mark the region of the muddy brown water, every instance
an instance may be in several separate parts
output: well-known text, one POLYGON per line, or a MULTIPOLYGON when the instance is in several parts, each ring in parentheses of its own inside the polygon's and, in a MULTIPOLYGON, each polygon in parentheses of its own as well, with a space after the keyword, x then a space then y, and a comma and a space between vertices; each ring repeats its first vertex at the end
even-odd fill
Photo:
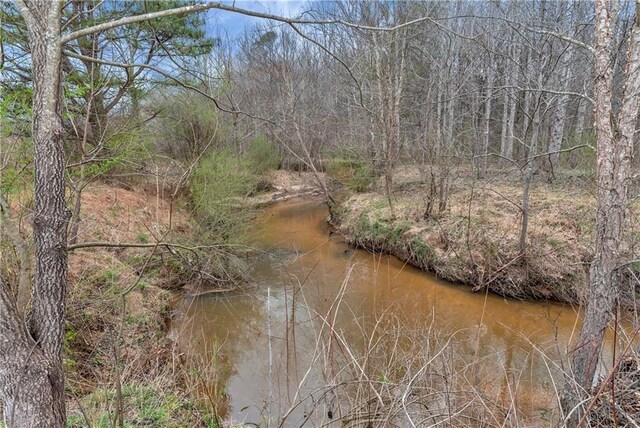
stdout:
POLYGON ((533 419, 543 422, 557 405, 554 388, 561 385, 561 357, 579 327, 575 308, 550 302, 524 302, 506 299, 492 294, 472 293, 469 287, 443 282, 429 274, 406 265, 394 257, 353 249, 331 231, 326 222, 328 212, 324 204, 311 200, 289 200, 265 209, 255 222, 253 232, 255 246, 262 251, 255 259, 254 277, 258 287, 245 292, 210 295, 196 298, 185 297, 177 304, 173 333, 205 382, 220 415, 233 421, 266 425, 276 422, 293 407, 284 426, 320 425, 333 404, 316 393, 332 381, 327 374, 326 343, 316 340, 324 325, 321 316, 329 320, 335 333, 356 343, 376 326, 376 321, 393 313, 403 329, 430 326, 439 337, 457 343, 457 352, 475 360, 483 369, 480 390, 497 401, 513 400, 533 419), (334 304, 339 293, 342 297, 338 309, 334 304))

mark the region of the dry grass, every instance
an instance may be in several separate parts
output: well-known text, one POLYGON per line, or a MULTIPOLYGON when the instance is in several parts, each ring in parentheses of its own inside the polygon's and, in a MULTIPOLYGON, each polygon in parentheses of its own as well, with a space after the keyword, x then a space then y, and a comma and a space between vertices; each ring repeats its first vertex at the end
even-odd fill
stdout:
POLYGON ((518 298, 549 299, 574 302, 583 296, 586 282, 586 268, 592 256, 595 199, 589 192, 543 185, 533 186, 530 196, 530 219, 526 255, 520 255, 518 242, 521 224, 521 209, 522 188, 518 184, 504 180, 477 181, 467 178, 456 181, 451 188, 447 211, 438 216, 425 218, 425 188, 417 172, 409 170, 399 176, 395 197, 395 218, 391 212, 385 197, 377 192, 352 195, 333 211, 333 220, 339 230, 352 244, 371 249, 386 251, 420 268, 434 272, 443 279, 472 285, 478 290, 487 287, 498 294, 518 298))
MULTIPOLYGON (((479 352, 469 355, 461 345, 461 341, 472 340, 479 351, 481 330, 460 331, 453 334, 445 334, 438 329, 439 320, 429 319, 420 322, 401 318, 402 311, 390 307, 379 315, 354 319, 349 329, 336 327, 336 319, 354 312, 343 299, 349 279, 348 275, 327 311, 320 313, 309 310, 309 317, 315 319, 315 350, 303 366, 298 389, 288 406, 281 407, 286 403, 275 403, 280 412, 266 416, 266 421, 278 426, 331 426, 335 424, 346 427, 463 427, 558 426, 558 411, 551 408, 544 417, 531 411, 531 403, 527 403, 520 388, 521 377, 526 376, 501 366, 499 355, 479 357, 479 352), (504 380, 497 386, 490 380, 497 371, 504 370, 504 380)), ((553 368, 549 368, 549 379, 553 378, 553 368)))
POLYGON ((589 410, 585 426, 601 427, 636 426, 640 425, 640 379, 639 356, 633 353, 621 359, 616 370, 611 376, 601 380, 593 392, 591 400, 584 404, 589 410))

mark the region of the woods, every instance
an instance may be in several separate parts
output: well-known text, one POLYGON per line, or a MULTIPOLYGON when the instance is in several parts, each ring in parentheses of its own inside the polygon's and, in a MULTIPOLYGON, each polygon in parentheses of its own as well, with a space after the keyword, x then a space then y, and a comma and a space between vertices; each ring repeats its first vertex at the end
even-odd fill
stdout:
MULTIPOLYGON (((579 338, 566 346, 563 393, 558 392, 558 424, 583 427, 589 420, 606 335, 616 313, 635 311, 638 274, 635 225, 637 192, 636 134, 640 87, 640 17, 637 2, 422 2, 350 1, 301 4, 295 17, 211 2, 129 2, 20 0, 2 3, 0 209, 3 266, 0 270, 0 395, 6 427, 65 426, 67 396, 63 364, 68 283, 68 249, 83 248, 83 190, 98 181, 113 182, 124 176, 151 176, 159 195, 160 180, 175 175, 169 205, 183 201, 192 209, 198 234, 216 241, 203 244, 168 243, 158 233, 155 246, 141 238, 139 246, 162 247, 184 265, 211 268, 213 258, 197 251, 223 246, 228 254, 218 263, 224 274, 208 274, 212 282, 237 281, 235 252, 251 216, 243 203, 273 185, 263 176, 270 168, 309 173, 330 205, 334 222, 349 241, 371 250, 391 252, 417 266, 438 273, 438 262, 447 259, 462 273, 445 276, 512 297, 548 296, 585 307, 579 338), (595 200, 591 211, 580 213, 588 226, 573 225, 579 239, 573 239, 566 218, 548 220, 544 230, 561 230, 556 237, 540 233, 540 188, 571 201, 584 193, 595 200), (491 193, 504 205, 513 224, 496 226, 503 242, 478 237, 493 223, 472 214, 475 196, 491 193), (555 282, 533 260, 569 252, 580 246, 580 262, 567 258, 573 266, 555 282), (216 16, 245 16, 255 19, 243 28, 214 24, 216 16), (16 215, 21 197, 31 194, 25 213, 16 215), (429 226, 438 240, 417 240, 429 226), (23 217, 29 217, 30 231, 23 227, 23 217)), ((606 368, 613 377, 625 353, 606 368)), ((108 242, 92 242, 89 246, 107 246, 108 242)))

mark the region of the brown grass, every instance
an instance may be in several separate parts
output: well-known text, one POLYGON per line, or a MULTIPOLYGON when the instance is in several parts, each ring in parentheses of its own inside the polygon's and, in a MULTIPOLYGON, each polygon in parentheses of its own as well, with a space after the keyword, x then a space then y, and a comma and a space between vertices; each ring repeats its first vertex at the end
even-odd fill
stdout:
POLYGON ((395 217, 393 217, 385 197, 379 191, 352 195, 334 210, 334 223, 350 242, 361 247, 388 252, 420 268, 434 272, 443 279, 473 285, 477 291, 485 287, 504 296, 527 299, 549 299, 571 302, 577 302, 584 294, 588 264, 591 258, 595 212, 595 198, 584 190, 535 185, 530 193, 530 220, 526 253, 521 256, 518 243, 521 224, 521 209, 522 188, 516 183, 503 180, 477 181, 468 178, 456 181, 452 187, 446 212, 434 217, 424 218, 426 187, 419 181, 419 174, 410 170, 402 173, 396 184, 399 189, 395 194, 395 217))
MULTIPOLYGON (((166 335, 167 321, 170 317, 172 293, 165 290, 180 279, 168 263, 172 256, 165 248, 95 248, 75 250, 70 254, 65 358, 71 420, 84 425, 85 413, 98 426, 102 417, 116 414, 118 384, 122 385, 124 419, 130 423, 146 424, 146 419, 167 415, 177 426, 198 424, 205 418, 190 401, 189 378, 175 344, 166 335)), ((127 190, 99 182, 87 188, 83 194, 82 217, 78 242, 153 243, 157 241, 188 240, 192 232, 187 211, 156 195, 154 185, 127 190)))
MULTIPOLYGON (((525 368, 520 374, 501 365, 499 354, 482 357, 465 352, 460 339, 474 341, 476 350, 481 346, 473 329, 446 334, 438 329, 439 320, 426 318, 422 321, 404 319, 400 312, 391 307, 379 314, 353 319, 349 329, 336 328, 335 321, 339 312, 354 314, 344 300, 350 273, 347 273, 343 286, 325 312, 313 314, 318 322, 315 326, 315 352, 292 400, 277 416, 279 426, 291 426, 303 408, 305 421, 310 421, 309 425, 356 427, 414 427, 431 426, 462 427, 559 426, 557 408, 544 397, 528 397, 520 388, 520 381, 527 377, 525 368), (496 371, 505 373, 499 385, 490 380, 496 371), (539 405, 544 402, 544 408, 550 411, 541 416, 539 405)), ((552 379, 551 369, 547 375, 552 379)))

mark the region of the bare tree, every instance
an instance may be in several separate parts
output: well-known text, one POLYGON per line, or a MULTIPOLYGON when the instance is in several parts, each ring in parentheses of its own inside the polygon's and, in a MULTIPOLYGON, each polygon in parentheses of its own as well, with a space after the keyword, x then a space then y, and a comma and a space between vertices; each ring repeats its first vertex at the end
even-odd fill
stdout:
MULTIPOLYGON (((549 156, 550 177, 553 177, 553 172, 557 165, 564 136, 565 125, 569 96, 565 93, 558 96, 555 110, 552 121, 548 150, 549 156)), ((562 70, 560 74, 561 83, 560 85, 561 91, 566 92, 572 77, 571 63, 573 56, 574 48, 570 45, 567 50, 562 66, 562 70)))
MULTIPOLYGON (((635 19, 628 40, 628 52, 620 110, 615 114, 613 108, 613 63, 612 59, 613 15, 610 3, 605 0, 598 0, 596 4, 595 25, 595 69, 596 77, 594 90, 595 108, 595 126, 598 152, 597 161, 597 180, 598 186, 597 201, 595 253, 590 272, 590 285, 586 301, 586 310, 583 324, 573 357, 573 379, 569 379, 565 388, 565 412, 572 411, 591 388, 599 359, 606 328, 612 318, 612 310, 619 294, 620 276, 618 268, 623 250, 622 241, 625 224, 625 214, 629 200, 629 185, 636 119, 638 114, 640 83, 640 10, 636 1, 635 19)), ((574 411, 568 425, 573 426, 578 424, 580 412, 574 411)))
POLYGON ((478 178, 483 178, 486 174, 490 140, 491 128, 491 118, 493 95, 495 74, 495 70, 493 64, 493 56, 489 53, 485 66, 484 79, 485 77, 484 85, 485 89, 484 100, 483 133, 482 141, 480 149, 476 155, 477 172, 478 178))

